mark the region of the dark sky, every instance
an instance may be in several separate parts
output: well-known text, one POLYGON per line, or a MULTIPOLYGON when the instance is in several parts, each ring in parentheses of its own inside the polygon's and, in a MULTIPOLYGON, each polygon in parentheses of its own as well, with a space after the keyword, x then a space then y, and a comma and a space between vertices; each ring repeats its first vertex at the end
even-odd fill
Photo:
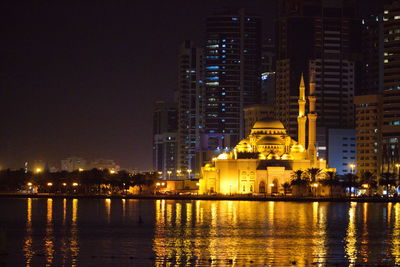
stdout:
POLYGON ((115 159, 124 168, 148 169, 152 167, 152 109, 154 100, 171 100, 176 86, 176 60, 178 45, 185 39, 191 39, 200 43, 203 37, 204 20, 206 16, 223 7, 242 5, 256 11, 264 17, 265 36, 271 35, 276 4, 274 0, 213 1, 209 0, 160 0, 132 1, 25 1, 31 3, 20 3, 16 1, 1 2, 0 7, 1 36, 0 41, 0 167, 22 168, 24 161, 42 160, 58 167, 61 159, 70 156, 80 156, 90 160, 97 158, 115 159))

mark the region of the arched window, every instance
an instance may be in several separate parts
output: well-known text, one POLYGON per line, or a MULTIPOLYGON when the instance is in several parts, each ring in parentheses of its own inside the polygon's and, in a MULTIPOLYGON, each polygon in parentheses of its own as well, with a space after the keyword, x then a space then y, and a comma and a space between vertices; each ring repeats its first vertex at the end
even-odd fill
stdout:
POLYGON ((264 181, 261 181, 259 184, 259 193, 266 193, 265 189, 265 185, 264 181))

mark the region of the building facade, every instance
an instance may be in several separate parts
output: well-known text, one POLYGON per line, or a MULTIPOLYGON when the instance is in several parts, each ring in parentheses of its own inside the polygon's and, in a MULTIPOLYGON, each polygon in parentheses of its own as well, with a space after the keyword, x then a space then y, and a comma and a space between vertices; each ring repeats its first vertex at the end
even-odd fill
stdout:
POLYGON ((315 78, 317 103, 316 110, 318 114, 317 146, 327 149, 317 151, 323 156, 327 156, 328 151, 328 129, 333 128, 354 128, 354 115, 353 98, 358 85, 356 77, 358 70, 358 60, 360 51, 361 27, 357 12, 357 1, 290 0, 280 0, 276 30, 277 34, 276 93, 276 107, 277 119, 283 122, 290 136, 297 136, 297 106, 298 96, 297 85, 302 72, 308 83, 310 78, 315 78))
POLYGON ((213 159, 212 163, 206 164, 202 169, 202 178, 200 181, 200 193, 243 194, 263 193, 267 194, 271 193, 280 193, 284 183, 290 182, 293 172, 300 169, 305 170, 309 168, 315 168, 326 169, 326 161, 323 159, 318 159, 316 151, 316 128, 317 114, 315 111, 315 84, 310 83, 309 87, 310 89, 308 98, 306 98, 304 82, 302 78, 299 90, 298 109, 298 141, 296 141, 289 136, 284 126, 280 121, 274 120, 256 122, 247 137, 239 142, 232 151, 228 152, 222 153, 213 159), (308 130, 307 141, 306 138, 307 129, 308 130))
POLYGON ((382 110, 382 172, 398 173, 399 170, 396 164, 400 163, 399 147, 400 137, 400 1, 394 1, 393 3, 384 7, 384 86, 382 110))
POLYGON ((185 40, 181 45, 178 56, 178 88, 177 92, 178 100, 178 154, 177 168, 181 170, 194 169, 195 167, 195 161, 196 151, 199 150, 200 140, 200 133, 203 129, 204 125, 203 119, 204 97, 204 86, 202 81, 203 73, 203 49, 196 47, 192 41, 185 40))
POLYGON ((87 167, 87 163, 85 159, 78 157, 71 157, 61 160, 61 170, 70 172, 78 170, 85 170, 87 167))
POLYGON ((256 104, 260 97, 261 57, 261 18, 247 14, 243 9, 235 12, 227 12, 220 14, 216 14, 207 18, 206 25, 205 66, 205 109, 203 145, 203 149, 208 150, 217 148, 219 143, 223 147, 233 147, 244 135, 244 125, 243 108, 249 105, 256 104))
POLYGON ((356 131, 353 129, 329 129, 329 136, 328 147, 329 145, 328 164, 330 168, 335 168, 338 175, 346 175, 344 174, 355 172, 356 160, 356 131))
POLYGON ((162 177, 166 178, 170 176, 168 172, 176 173, 178 154, 178 144, 177 140, 178 132, 178 111, 177 104, 160 101, 155 103, 153 115, 153 167, 155 171, 162 172, 162 177))

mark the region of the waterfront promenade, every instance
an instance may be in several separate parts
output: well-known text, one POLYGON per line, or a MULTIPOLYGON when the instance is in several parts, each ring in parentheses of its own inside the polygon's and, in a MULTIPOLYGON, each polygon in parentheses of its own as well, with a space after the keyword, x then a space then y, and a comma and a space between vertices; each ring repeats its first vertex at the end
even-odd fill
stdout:
POLYGON ((217 195, 219 194, 211 195, 183 195, 143 194, 139 194, 135 195, 131 194, 126 195, 120 194, 65 194, 43 193, 33 194, 11 193, 0 192, 0 198, 51 198, 84 199, 146 199, 153 200, 157 199, 174 200, 216 200, 239 201, 276 201, 299 202, 400 202, 400 197, 383 197, 379 196, 369 197, 310 197, 286 196, 255 195, 217 195))

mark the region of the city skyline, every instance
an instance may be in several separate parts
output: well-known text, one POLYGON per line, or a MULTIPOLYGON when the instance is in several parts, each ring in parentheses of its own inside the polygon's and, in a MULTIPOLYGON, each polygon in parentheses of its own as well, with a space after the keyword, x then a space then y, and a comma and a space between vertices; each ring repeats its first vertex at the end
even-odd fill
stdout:
MULTIPOLYGON (((3 60, 1 64, 2 82, 2 130, 0 136, 0 163, 1 167, 22 168, 25 161, 42 160, 55 165, 68 156, 77 156, 85 158, 113 158, 125 168, 152 169, 152 115, 153 103, 157 100, 172 100, 173 93, 177 87, 177 53, 179 45, 184 39, 192 39, 199 45, 203 45, 205 17, 227 6, 238 6, 239 1, 202 1, 191 3, 152 1, 132 4, 124 3, 83 4, 79 3, 18 4, 10 2, 2 4, 2 23, 7 26, 3 31, 4 41, 1 46, 3 60)), ((263 20, 264 37, 272 36, 273 24, 276 13, 276 1, 248 1, 245 7, 258 10, 263 20)), ((370 12, 378 5, 371 2, 362 8, 370 12)))

